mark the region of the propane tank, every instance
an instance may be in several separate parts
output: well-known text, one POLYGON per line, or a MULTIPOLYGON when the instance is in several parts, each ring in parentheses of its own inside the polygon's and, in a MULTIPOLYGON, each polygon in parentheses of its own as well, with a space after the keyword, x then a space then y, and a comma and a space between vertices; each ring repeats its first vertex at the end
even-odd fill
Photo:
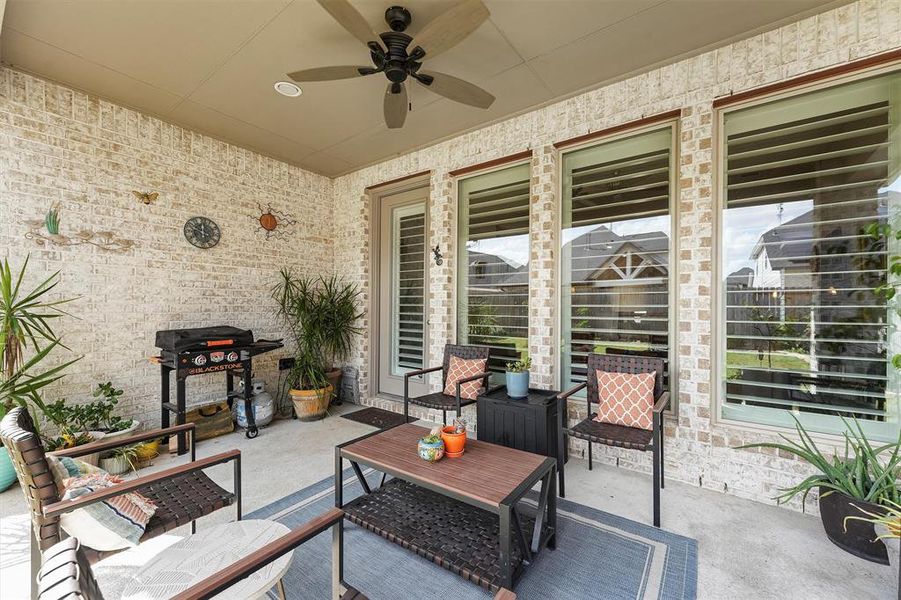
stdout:
MULTIPOLYGON (((251 384, 253 412, 256 426, 260 427, 268 425, 272 421, 274 405, 272 396, 265 391, 265 384, 262 380, 254 379, 251 384)), ((234 403, 233 408, 235 420, 238 426, 243 428, 247 428, 247 420, 245 412, 245 404, 239 396, 234 403)), ((239 383, 243 389, 243 380, 239 383)))

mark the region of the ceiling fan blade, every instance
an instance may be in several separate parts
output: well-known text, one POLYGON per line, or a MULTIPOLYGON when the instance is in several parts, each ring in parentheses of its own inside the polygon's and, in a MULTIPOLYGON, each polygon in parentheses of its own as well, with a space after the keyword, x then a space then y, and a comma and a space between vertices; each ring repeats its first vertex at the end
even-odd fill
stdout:
POLYGON ((427 58, 431 58, 451 48, 475 31, 491 15, 481 0, 465 0, 429 22, 414 37, 408 47, 411 51, 418 47, 422 48, 427 58))
POLYGON ((317 0, 320 5, 343 27, 355 37, 368 46, 373 42, 384 49, 381 38, 372 28, 363 16, 351 5, 348 0, 317 0))
POLYGON ((389 129, 394 129, 401 128, 404 124, 408 109, 408 103, 406 87, 403 83, 396 84, 389 83, 385 93, 384 104, 384 115, 386 124, 389 129))
POLYGON ((372 67, 364 66, 329 66, 302 70, 289 73, 288 77, 297 82, 330 81, 358 77, 371 74, 376 71, 372 67))
POLYGON ((451 100, 483 109, 489 108, 495 100, 494 96, 478 86, 458 78, 442 73, 431 71, 420 71, 418 75, 432 78, 431 83, 426 83, 420 79, 416 79, 424 86, 434 92, 451 100))

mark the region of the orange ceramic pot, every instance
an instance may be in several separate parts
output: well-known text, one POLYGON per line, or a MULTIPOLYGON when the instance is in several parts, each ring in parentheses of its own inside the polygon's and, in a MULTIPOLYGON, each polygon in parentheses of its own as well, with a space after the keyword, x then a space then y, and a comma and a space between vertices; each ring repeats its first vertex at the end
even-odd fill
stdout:
POLYGON ((445 445, 445 455, 452 458, 461 456, 463 454, 466 440, 466 434, 465 430, 461 433, 454 433, 454 426, 447 426, 442 429, 441 436, 445 445))

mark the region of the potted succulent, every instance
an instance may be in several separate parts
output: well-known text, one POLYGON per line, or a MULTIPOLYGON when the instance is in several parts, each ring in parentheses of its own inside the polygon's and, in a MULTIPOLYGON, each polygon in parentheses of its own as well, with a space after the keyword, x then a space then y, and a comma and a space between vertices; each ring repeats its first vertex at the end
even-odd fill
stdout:
POLYGON ((92 396, 99 399, 83 406, 85 413, 84 419, 88 429, 103 432, 106 439, 127 435, 133 432, 140 426, 140 421, 133 419, 126 419, 113 414, 118 403, 118 399, 124 392, 120 389, 116 389, 111 382, 99 383, 92 396))
POLYGON ((332 278, 328 279, 296 276, 287 268, 280 271, 280 280, 273 290, 272 295, 277 304, 278 314, 286 324, 295 342, 294 365, 289 375, 290 393, 297 418, 304 421, 318 420, 325 417, 335 387, 329 381, 328 373, 331 360, 345 357, 351 350, 353 336, 361 331, 353 324, 360 315, 355 309, 358 293, 355 286, 344 286, 332 278), (344 306, 337 310, 334 304, 339 298, 344 306))
POLYGON ((444 443, 445 453, 449 458, 454 458, 462 456, 464 452, 467 437, 466 428, 466 421, 463 419, 455 419, 453 425, 443 427, 440 434, 444 443))
POLYGON ((792 454, 816 467, 818 471, 792 487, 784 489, 776 499, 780 504, 800 494, 803 502, 813 489, 818 489, 821 520, 828 538, 839 547, 856 556, 886 565, 888 560, 885 546, 877 538, 872 521, 847 519, 859 515, 861 510, 879 516, 885 515, 891 506, 901 503, 901 491, 896 480, 901 473, 901 434, 897 442, 876 446, 871 445, 858 422, 853 420, 853 426, 845 421, 846 429, 843 434, 845 450, 843 456, 826 457, 799 421, 795 418, 799 443, 780 434, 785 443, 762 443, 745 445, 738 448, 762 447, 778 449, 792 454))
MULTIPOLYGON (((53 320, 66 314, 61 307, 74 299, 51 300, 46 297, 59 284, 59 272, 54 273, 30 290, 23 288, 28 264, 27 257, 20 269, 14 273, 7 257, 0 265, 0 419, 14 406, 26 406, 32 409, 44 406, 38 392, 62 377, 65 370, 78 358, 39 372, 39 367, 46 357, 62 344, 52 328, 53 320), (29 349, 34 353, 26 360, 25 352, 29 349)), ((16 477, 7 449, 0 447, 0 492, 15 483, 16 477)))
POLYGON ((530 356, 526 355, 516 362, 510 362, 506 363, 506 383, 507 395, 512 398, 524 398, 528 396, 531 361, 530 356))
POLYGON ((418 453, 420 457, 428 462, 437 462, 444 456, 445 450, 445 444, 442 438, 440 427, 434 427, 429 434, 421 438, 418 443, 418 453))
MULTIPOLYGON (((50 451, 70 448, 98 441, 106 435, 103 431, 91 429, 95 416, 95 410, 89 405, 70 404, 64 398, 51 403, 43 405, 41 409, 46 423, 51 424, 55 434, 42 434, 42 438, 45 448, 50 451)), ((95 466, 99 465, 99 453, 93 453, 79 458, 85 462, 95 466)))

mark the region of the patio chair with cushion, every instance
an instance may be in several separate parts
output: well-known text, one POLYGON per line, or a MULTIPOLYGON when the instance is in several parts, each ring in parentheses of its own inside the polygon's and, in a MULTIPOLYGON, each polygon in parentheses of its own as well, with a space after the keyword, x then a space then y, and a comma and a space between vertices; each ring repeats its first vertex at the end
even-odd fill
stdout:
MULTIPOLYGON (((587 357, 587 381, 559 395, 558 399, 564 406, 570 396, 586 388, 587 418, 572 426, 567 422, 563 405, 558 412, 559 427, 563 430, 558 438, 559 452, 563 452, 569 436, 588 441, 588 469, 592 470, 592 443, 596 443, 628 449, 652 452, 653 492, 653 525, 660 527, 660 489, 664 487, 663 468, 663 434, 662 413, 670 404, 670 395, 664 388, 664 364, 662 359, 650 357, 592 354, 587 357), (598 404, 598 410, 592 413, 592 404, 598 404), (630 376, 643 374, 650 376, 635 378, 630 376), (604 379, 599 386, 599 372, 604 379)), ((558 473, 560 497, 565 497, 564 471, 562 467, 558 473)))
MULTIPOLYGON (((344 512, 338 508, 333 508, 324 513, 207 578, 175 593, 171 600, 204 600, 222 594, 228 598, 228 589, 240 581, 328 529, 333 531, 332 597, 342 600, 367 600, 366 596, 346 584, 343 578, 343 524, 344 512)), ((68 538, 45 551, 43 565, 38 576, 39 600, 103 600, 103 595, 82 547, 75 538, 68 538)), ((503 587, 495 596, 495 600, 516 600, 516 595, 503 587)))
MULTIPOLYGON (((156 510, 146 525, 142 541, 189 523, 194 531, 195 520, 227 506, 236 505, 237 519, 241 520, 240 452, 235 449, 195 461, 194 424, 188 424, 121 437, 108 441, 100 441, 46 454, 28 411, 23 408, 13 408, 0 422, 0 439, 8 451, 31 512, 33 532, 32 541, 32 572, 37 575, 41 552, 61 541, 60 516, 64 513, 131 492, 138 492, 156 505, 156 510), (47 459, 48 455, 73 458, 173 435, 179 433, 190 433, 191 462, 104 488, 67 500, 61 500, 59 488, 47 459), (215 483, 202 470, 228 461, 234 463, 234 492, 227 491, 215 483)), ((112 553, 86 550, 85 555, 93 562, 112 553)))
POLYGON ((490 348, 482 346, 446 344, 444 351, 443 364, 435 367, 407 372, 404 376, 404 417, 409 421, 409 403, 442 411, 443 423, 446 424, 446 412, 455 411, 458 418, 461 414, 462 407, 475 403, 478 395, 484 394, 488 387, 489 372, 487 367, 490 356, 490 348), (409 379, 412 377, 442 370, 442 390, 415 398, 409 398, 409 379), (483 379, 481 386, 476 382, 483 379))

